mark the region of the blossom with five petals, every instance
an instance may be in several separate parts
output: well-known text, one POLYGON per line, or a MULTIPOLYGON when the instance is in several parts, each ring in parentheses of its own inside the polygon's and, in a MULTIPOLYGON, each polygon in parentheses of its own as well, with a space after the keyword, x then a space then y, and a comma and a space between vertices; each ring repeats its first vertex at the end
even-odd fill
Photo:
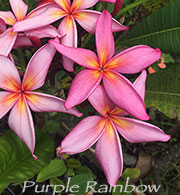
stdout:
POLYGON ((27 67, 22 83, 21 82, 19 74, 13 62, 6 57, 0 54, 0 88, 6 91, 0 91, 0 119, 11 109, 9 117, 8 123, 10 127, 21 139, 27 146, 35 159, 37 158, 34 154, 35 140, 35 136, 33 120, 31 115, 30 108, 35 112, 62 112, 72 114, 79 117, 83 115, 74 108, 68 111, 64 108, 64 100, 61 99, 54 96, 32 91, 40 88, 44 84, 46 76, 48 72, 49 67, 56 50, 52 45, 46 44, 35 53, 31 59, 27 67))
MULTIPOLYGON (((67 46, 77 47, 78 40, 77 29, 75 21, 79 23, 85 30, 91 33, 95 33, 96 22, 98 17, 101 13, 97 11, 91 10, 87 10, 85 9, 91 7, 96 4, 100 0, 74 0, 72 4, 70 0, 56 0, 52 1, 48 1, 44 4, 38 7, 29 14, 34 16, 28 19, 18 22, 14 25, 14 31, 23 31, 27 30, 32 27, 37 28, 41 27, 54 22, 61 18, 65 17, 60 24, 58 30, 62 36, 61 43, 67 46), (32 15, 36 14, 36 16, 32 15)), ((74 62, 71 60, 63 56, 63 64, 64 68, 68 71, 74 71, 74 62)), ((121 31, 128 30, 128 27, 123 26, 117 21, 113 18, 112 27, 113 31, 121 31)), ((107 2, 115 2, 114 0, 112 1, 108 0, 107 2)))
POLYGON ((146 112, 144 102, 134 88, 131 82, 119 73, 132 74, 138 73, 159 59, 161 55, 161 51, 158 49, 154 49, 148 46, 142 45, 135 46, 121 52, 113 57, 114 51, 114 43, 112 31, 112 18, 110 14, 105 10, 104 10, 98 19, 96 26, 96 45, 98 58, 95 53, 87 49, 77 48, 73 48, 62 45, 53 40, 48 41, 54 45, 59 52, 64 55, 78 64, 87 68, 79 72, 74 79, 71 84, 68 96, 66 101, 65 106, 68 109, 84 101, 96 88, 100 83, 102 79, 104 84, 106 92, 111 100, 118 106, 127 111, 133 116, 142 120, 148 120, 149 118, 146 112))
MULTIPOLYGON (((120 140, 118 133, 129 142, 133 143, 159 141, 167 142, 170 138, 170 136, 166 134, 159 128, 151 124, 137 120, 132 118, 124 117, 127 113, 115 105, 108 97, 102 85, 99 85, 94 92, 90 95, 88 99, 92 105, 102 116, 90 116, 80 121, 64 139, 61 143, 61 146, 57 149, 58 153, 64 153, 73 154, 82 152, 86 150, 90 147, 97 142, 95 150, 96 156, 103 169, 106 176, 107 180, 110 185, 115 186, 118 179, 121 176, 123 168, 123 158, 120 140)), ((134 86, 140 95, 143 100, 144 96, 146 73, 144 70, 139 77, 134 83, 134 86)))

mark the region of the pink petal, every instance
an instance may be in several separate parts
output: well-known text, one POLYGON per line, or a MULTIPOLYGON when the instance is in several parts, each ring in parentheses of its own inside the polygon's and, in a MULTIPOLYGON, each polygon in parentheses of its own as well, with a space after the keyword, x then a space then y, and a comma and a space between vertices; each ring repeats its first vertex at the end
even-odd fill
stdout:
POLYGON ((8 112, 17 101, 20 96, 20 94, 16 93, 9 92, 5 91, 0 91, 0 119, 8 112))
POLYGON ((10 59, 4 56, 0 55, 0 75, 1 73, 0 80, 0 88, 10 91, 15 92, 19 92, 21 87, 21 82, 19 74, 15 66, 10 59))
POLYGON ((8 56, 12 49, 17 38, 17 33, 12 31, 12 28, 8 28, 5 32, 0 35, 0 54, 7 56, 8 56))
POLYGON ((165 142, 169 140, 170 138, 170 136, 164 133, 162 130, 155 126, 151 124, 138 120, 130 118, 121 117, 117 117, 113 119, 113 121, 115 124, 117 129, 122 136, 128 141, 132 143, 147 142, 157 141, 161 141, 165 142))
POLYGON ((98 141, 96 145, 96 156, 99 162, 102 167, 105 174, 108 182, 111 186, 115 186, 118 180, 122 173, 123 167, 123 158, 121 146, 119 137, 113 125, 112 125, 110 121, 107 125, 105 132, 103 134, 98 141))
POLYGON ((13 49, 17 49, 23 47, 32 47, 33 45, 31 41, 26 35, 22 34, 18 34, 18 36, 14 45, 13 49))
POLYGON ((20 98, 18 101, 13 107, 10 113, 8 123, 10 127, 18 136, 26 145, 33 155, 34 152, 35 144, 35 137, 34 126, 32 116, 29 108, 27 104, 26 100, 22 94, 20 98))
MULTIPOLYGON (((32 13, 35 15, 21 21, 15 23, 13 27, 13 30, 16 32, 31 30, 36 28, 40 28, 47 25, 52 23, 58 20, 66 15, 67 15, 58 5, 54 4, 48 4, 52 6, 46 9, 42 8, 43 12, 40 13, 40 14, 32 13)), ((39 13, 40 11, 41 10, 37 10, 38 12, 39 13)))
POLYGON ((39 88, 44 84, 48 71, 49 68, 51 64, 51 62, 54 56, 56 51, 54 47, 50 44, 48 43, 42 47, 34 54, 29 62, 25 72, 22 84, 22 89, 26 90, 34 90, 39 88))
POLYGON ((26 15, 27 11, 28 11, 28 7, 24 2, 23 0, 9 0, 12 10, 14 13, 18 21, 23 20, 26 15))
MULTIPOLYGON (((64 45, 72 47, 77 47, 78 37, 77 32, 77 28, 74 20, 72 16, 66 16, 61 23, 58 29, 60 33, 63 37, 61 39, 61 43, 64 45)), ((68 58, 64 56, 62 56, 63 62, 63 67, 68 71, 73 72, 74 70, 74 62, 68 58)))
POLYGON ((112 16, 115 17, 118 13, 120 10, 123 3, 123 0, 116 0, 115 6, 113 11, 112 16))
POLYGON ((130 81, 123 76, 117 73, 108 71, 104 73, 103 81, 106 92, 111 100, 119 107, 124 110, 125 110, 131 115, 142 120, 149 120, 149 116, 147 115, 144 103, 142 99, 139 94, 138 94, 130 81))
POLYGON ((114 3, 118 0, 101 0, 99 1, 111 3, 114 3))
POLYGON ((61 8, 67 12, 70 12, 71 10, 71 0, 54 0, 61 8))
POLYGON ((99 0, 90 0, 92 1, 88 0, 74 0, 72 4, 72 8, 71 6, 72 11, 80 10, 84 9, 89 8, 95 5, 99 0))
POLYGON ((90 50, 81 48, 74 48, 62 45, 53 40, 50 40, 49 43, 50 43, 63 55, 67 57, 75 62, 80 65, 88 68, 95 69, 99 69, 99 66, 97 57, 95 53, 90 50))
POLYGON ((4 20, 5 23, 9 25, 13 25, 16 21, 16 18, 15 17, 11 11, 0 11, 0 18, 4 20))
POLYGON ((50 95, 40 93, 36 92, 26 92, 25 95, 26 99, 27 97, 27 102, 31 109, 35 112, 60 112, 72 114, 78 117, 81 117, 82 115, 82 113, 78 112, 79 111, 74 108, 71 108, 68 112, 64 106, 65 101, 63 99, 50 95))
POLYGON ((100 85, 89 95, 88 99, 89 101, 92 105, 101 115, 106 116, 107 116, 109 112, 113 109, 115 105, 114 104, 108 97, 104 88, 104 86, 100 85))
POLYGON ((96 34, 95 32, 96 40, 96 45, 99 61, 100 64, 102 68, 106 63, 114 54, 115 47, 114 42, 114 40, 112 32, 112 16, 105 10, 104 9, 102 13, 99 17, 96 24, 96 34))
POLYGON ((85 118, 78 123, 65 138, 61 143, 60 149, 61 147, 60 153, 71 153, 71 154, 83 152, 84 151, 91 147, 99 138, 102 134, 103 133, 106 126, 106 119, 100 116, 90 116, 86 118, 85 118))
MULTIPOLYGON (((98 18, 101 14, 101 12, 90 10, 81 10, 77 11, 77 12, 73 14, 73 16, 78 23, 87 31, 90 33, 94 34, 95 32, 96 27, 96 23, 98 18)), ((117 20, 113 19, 112 20, 112 31, 114 32, 125 31, 129 29, 129 27, 124 26, 120 24, 117 20)))
POLYGON ((102 78, 102 73, 98 71, 94 70, 85 69, 81 71, 80 71, 73 80, 71 84, 67 99, 65 105, 66 108, 69 109, 81 103, 86 99, 87 99, 90 94, 96 89, 100 82, 102 78))
POLYGON ((55 27, 51 25, 49 25, 39 28, 23 32, 28 36, 31 36, 39 38, 39 39, 44 38, 54 38, 59 37, 60 39, 61 35, 55 27))
POLYGON ((2 34, 6 29, 6 25, 3 19, 0 18, 0 34, 2 34))
POLYGON ((137 73, 141 71, 149 66, 155 62, 159 59, 161 55, 161 51, 158 49, 156 49, 156 50, 148 46, 144 45, 138 45, 125 50, 122 52, 121 52, 115 56, 107 63, 105 67, 108 69, 127 74, 132 74, 137 73))

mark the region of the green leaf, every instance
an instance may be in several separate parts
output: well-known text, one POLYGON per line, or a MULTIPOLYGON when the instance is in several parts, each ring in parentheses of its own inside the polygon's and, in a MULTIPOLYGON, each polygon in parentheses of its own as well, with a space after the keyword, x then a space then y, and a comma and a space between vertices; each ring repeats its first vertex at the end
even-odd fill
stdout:
POLYGON ((65 186, 64 182, 59 179, 55 177, 54 177, 50 179, 50 185, 52 185, 54 190, 54 185, 55 187, 56 185, 55 191, 58 192, 60 193, 58 195, 62 194, 61 193, 61 191, 64 191, 62 190, 66 187, 65 186))
POLYGON ((180 64, 178 65, 172 64, 166 66, 171 67, 160 71, 154 74, 148 75, 146 85, 146 94, 145 98, 146 106, 148 107, 152 106, 156 108, 160 111, 167 115, 167 116, 172 118, 173 117, 177 114, 178 117, 180 117, 180 64))
POLYGON ((161 9, 157 12, 151 15, 144 20, 127 33, 123 40, 118 41, 117 44, 118 46, 119 44, 124 45, 131 46, 139 44, 146 44, 155 48, 159 48, 164 52, 178 54, 180 54, 180 26, 179 13, 180 1, 176 0, 175 2, 169 4, 165 7, 161 9))
POLYGON ((38 157, 38 160, 35 161, 32 156, 25 144, 19 139, 13 131, 9 130, 4 135, 0 137, 0 193, 10 184, 8 183, 21 182, 26 181, 31 178, 41 170, 43 166, 44 166, 49 163, 49 162, 52 157, 54 149, 54 143, 52 139, 46 134, 40 131, 36 131, 36 148, 35 153, 38 157))
POLYGON ((38 182, 42 182, 50 178, 63 175, 66 171, 66 167, 63 160, 55 159, 54 160, 50 160, 52 161, 45 167, 41 170, 37 177, 36 181, 38 182))
POLYGON ((60 126, 59 122, 53 121, 46 121, 45 125, 43 126, 42 131, 47 132, 51 134, 56 133, 58 130, 59 132, 60 126))
POLYGON ((72 158, 71 158, 67 160, 67 166, 71 168, 76 168, 81 166, 81 164, 79 160, 72 158))
POLYGON ((123 178, 126 179, 129 177, 130 179, 134 179, 138 177, 139 177, 140 173, 140 170, 137 168, 126 168, 122 175, 123 178))
POLYGON ((91 170, 91 169, 86 166, 81 166, 75 169, 75 171, 76 174, 84 174, 85 173, 90 174, 90 175, 94 180, 96 177, 92 171, 91 170))
POLYGON ((77 175, 71 178, 69 186, 69 192, 71 192, 73 194, 84 194, 90 191, 91 189, 88 189, 89 191, 86 191, 87 186, 88 182, 89 181, 93 181, 93 180, 89 174, 79 174, 81 175, 77 175), (72 186, 77 186, 79 187, 75 189, 74 190, 72 186), (77 191, 78 192, 73 192, 73 191, 77 191))
POLYGON ((73 168, 68 168, 67 171, 67 173, 66 173, 68 177, 74 176, 75 174, 73 168))
POLYGON ((129 184, 126 186, 126 182, 124 181, 118 180, 117 185, 116 183, 116 187, 113 188, 113 190, 112 195, 132 195, 132 187, 131 186, 127 186, 131 184, 127 183, 129 184), (126 191, 128 192, 123 192, 126 191))

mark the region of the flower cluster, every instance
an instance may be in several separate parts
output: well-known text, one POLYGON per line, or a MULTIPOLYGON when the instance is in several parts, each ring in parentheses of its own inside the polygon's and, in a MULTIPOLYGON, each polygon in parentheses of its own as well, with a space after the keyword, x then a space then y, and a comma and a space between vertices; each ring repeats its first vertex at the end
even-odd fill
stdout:
MULTIPOLYGON (((144 104, 146 73, 145 69, 158 60, 161 56, 161 51, 145 45, 138 45, 125 50, 115 55, 115 47, 113 33, 128 30, 128 27, 122 25, 112 17, 110 13, 105 10, 101 13, 96 11, 87 9, 95 5, 100 0, 73 0, 73 3, 69 0, 42 0, 34 10, 27 14, 28 6, 21 0, 9 0, 13 12, 9 11, 0 11, 0 88, 4 90, 0 92, 0 119, 10 111, 8 123, 10 127, 21 139, 27 146, 36 160, 37 158, 34 154, 35 143, 34 126, 30 109, 36 112, 62 112, 72 114, 81 118, 82 114, 73 107, 88 99, 90 103, 101 116, 89 116, 85 118, 76 126, 72 130, 62 142, 58 149, 58 153, 68 153, 72 154, 84 151, 91 147, 96 141, 96 156, 104 171, 107 179, 110 185, 114 186, 122 173, 123 167, 123 158, 120 140, 118 133, 128 141, 132 143, 140 142, 163 141, 167 141, 171 138, 157 127, 140 120, 150 120, 144 104), (33 91, 43 86, 50 66, 56 52, 57 51, 62 54, 63 66, 67 71, 74 72, 74 61, 84 68, 76 75, 71 84, 66 101, 57 97, 33 91), (28 64, 22 81, 11 54, 11 50, 26 46, 32 47, 37 46, 40 48, 32 57, 28 64), (95 34, 96 48, 97 54, 90 50, 77 47, 78 43, 78 36, 76 22, 83 28, 90 33, 95 34), (132 84, 123 74, 135 74, 141 72, 140 76, 132 84), (41 42, 40 38, 51 38, 50 41, 41 47, 41 42), (58 29, 50 24, 61 19, 58 29), (138 119, 126 117, 129 115, 138 119), (12 26, 6 29, 6 25, 12 26)), ((122 4, 122 0, 102 0, 105 2, 115 3, 115 7, 113 12, 113 16, 117 14, 122 4)))

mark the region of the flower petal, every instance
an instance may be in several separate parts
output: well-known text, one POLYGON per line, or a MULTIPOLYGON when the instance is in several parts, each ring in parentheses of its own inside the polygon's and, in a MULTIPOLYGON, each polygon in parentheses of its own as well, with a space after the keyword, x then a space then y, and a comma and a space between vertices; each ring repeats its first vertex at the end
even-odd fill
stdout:
POLYGON ((64 11, 69 12, 71 11, 71 1, 69 0, 54 0, 64 11))
POLYGON ((74 108, 71 108, 68 112, 64 106, 65 100, 62 99, 54 96, 41 93, 35 92, 26 92, 25 95, 26 99, 27 97, 27 102, 31 109, 35 112, 61 112, 76 115, 74 116, 81 117, 82 115, 82 113, 78 112, 79 111, 74 108))
POLYGON ((10 25, 14 25, 15 21, 16 23, 16 18, 15 17, 11 11, 0 11, 0 18, 3 19, 6 24, 10 25))
POLYGON ((159 59, 161 55, 161 51, 158 49, 154 49, 148 46, 144 45, 138 45, 125 50, 122 52, 121 52, 115 56, 107 63, 105 67, 110 70, 113 70, 118 72, 130 74, 134 74, 139 72, 146 68, 155 62, 159 59))
POLYGON ((6 25, 3 19, 0 18, 0 34, 2 34, 6 29, 6 25))
POLYGON ((39 88, 44 84, 48 71, 49 68, 51 64, 51 62, 54 56, 56 51, 54 47, 50 44, 48 43, 42 47, 34 54, 29 62, 25 72, 22 84, 22 89, 26 91, 29 90, 34 90, 39 88))
POLYGON ((13 47, 13 49, 17 49, 23 47, 32 47, 33 45, 31 41, 26 35, 22 34, 18 34, 18 36, 15 43, 13 47))
POLYGON ((30 110, 25 99, 22 94, 18 101, 13 107, 10 113, 8 123, 10 127, 18 136, 26 145, 28 147, 32 154, 34 153, 35 143, 35 137, 34 126, 32 116, 30 110))
POLYGON ((15 93, 4 91, 0 91, 0 119, 11 109, 18 99, 20 95, 21 94, 15 93))
POLYGON ((67 15, 58 5, 54 4, 47 4, 52 6, 44 10, 44 8, 42 8, 43 12, 39 12, 41 11, 39 10, 36 11, 40 14, 32 13, 35 15, 21 21, 15 23, 13 27, 14 32, 18 32, 22 31, 31 30, 36 28, 40 28, 47 25, 52 23, 58 20, 66 15, 67 15))
POLYGON ((138 93, 136 91, 131 82, 126 79, 126 78, 119 74, 114 72, 107 71, 104 75, 103 80, 104 85, 106 92, 111 100, 119 107, 124 110, 125 110, 131 115, 142 120, 149 120, 149 116, 147 115, 144 103, 142 99, 138 93))
POLYGON ((92 1, 88 0, 74 0, 72 4, 72 8, 71 6, 72 11, 80 10, 84 9, 89 8, 95 5, 99 0, 90 0, 92 1))
POLYGON ((114 17, 117 15, 120 10, 123 3, 123 0, 116 0, 114 8, 112 15, 114 17))
POLYGON ((108 182, 111 186, 115 186, 118 180, 122 173, 123 167, 123 158, 121 146, 119 137, 112 123, 110 122, 108 122, 106 129, 103 134, 98 141, 96 145, 96 157, 101 165, 106 176, 108 182))
POLYGON ((63 45, 58 43, 54 40, 50 40, 49 43, 51 43, 58 51, 58 52, 72 60, 78 64, 85 67, 98 70, 99 68, 98 60, 96 54, 92 51, 87 49, 79 48, 74 48, 63 45))
POLYGON ((28 7, 24 2, 23 0, 9 0, 12 10, 14 13, 18 21, 23 20, 26 15, 27 11, 28 11, 28 7))
POLYGON ((96 31, 95 35, 96 39, 96 45, 99 61, 100 65, 103 67, 106 63, 114 54, 115 49, 114 40, 112 32, 112 16, 105 10, 104 9, 102 13, 99 17, 96 24, 96 31))
POLYGON ((106 124, 106 119, 100 116, 90 116, 86 118, 85 118, 78 123, 64 139, 61 143, 60 149, 61 147, 60 153, 68 153, 72 154, 82 152, 86 150, 92 146, 99 138, 102 134, 105 128, 106 124))
POLYGON ((81 71, 80 71, 73 80, 71 84, 67 99, 65 103, 65 107, 68 109, 73 107, 81 103, 86 99, 87 99, 90 94, 94 91, 99 84, 102 78, 102 73, 98 72, 100 71, 93 70, 85 69, 81 71))
POLYGON ((16 92, 20 91, 21 86, 21 82, 19 74, 15 66, 10 59, 4 56, 0 55, 0 74, 1 72, 0 81, 0 88, 4 89, 9 91, 16 92))
POLYGON ((8 56, 12 49, 17 38, 17 33, 12 31, 12 28, 8 28, 5 32, 0 35, 0 54, 7 56, 8 56))
POLYGON ((107 116, 108 113, 113 109, 115 105, 114 104, 108 97, 104 88, 104 86, 100 85, 89 95, 88 99, 89 101, 92 105, 101 115, 106 116, 107 116))
POLYGON ((101 0, 99 1, 111 3, 114 3, 118 0, 101 0))
POLYGON ((113 119, 113 121, 115 124, 117 129, 122 136, 129 142, 134 143, 144 142, 161 141, 165 142, 168 141, 170 138, 170 136, 164 133, 162 130, 155 126, 151 124, 138 120, 130 118, 122 117, 117 117, 113 119))
MULTIPOLYGON (((61 23, 58 29, 58 30, 63 37, 61 39, 61 43, 64 45, 72 47, 77 47, 78 37, 77 32, 77 28, 74 20, 72 16, 66 16, 61 23)), ((73 72, 74 70, 74 62, 68 58, 64 56, 62 56, 63 62, 63 67, 68 71, 73 72)))
MULTIPOLYGON (((77 12, 73 14, 73 16, 78 23, 87 31, 90 33, 94 34, 95 32, 96 27, 96 23, 98 18, 101 14, 101 12, 90 10, 81 10, 77 11, 77 12)), ((112 31, 114 32, 125 31, 129 29, 129 27, 124 26, 120 24, 117 20, 113 19, 112 20, 112 31)))

